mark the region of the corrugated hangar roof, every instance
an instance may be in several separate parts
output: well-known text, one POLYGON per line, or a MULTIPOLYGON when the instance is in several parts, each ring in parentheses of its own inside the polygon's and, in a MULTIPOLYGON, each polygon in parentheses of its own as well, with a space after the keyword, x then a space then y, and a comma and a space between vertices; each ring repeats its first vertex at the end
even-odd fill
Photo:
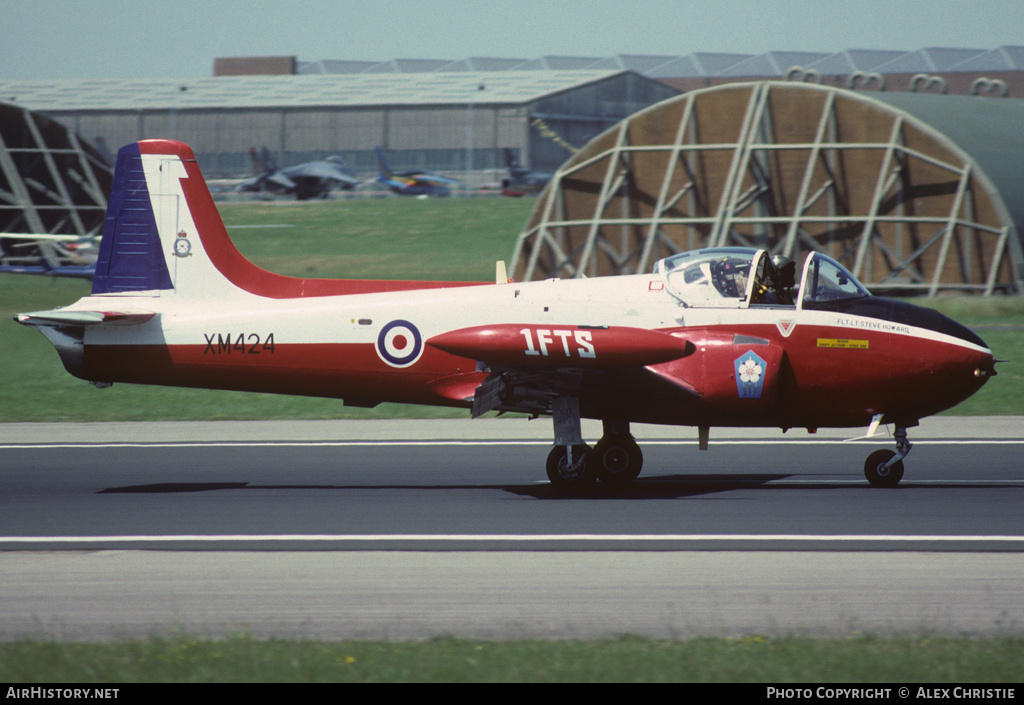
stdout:
POLYGON ((257 108, 277 106, 349 106, 372 105, 497 103, 522 104, 622 73, 618 70, 539 70, 535 71, 482 71, 478 72, 434 71, 428 72, 229 76, 175 79, 0 80, 0 100, 38 111, 111 110, 225 108, 257 108))
POLYGON ((716 53, 702 52, 676 58, 658 67, 644 75, 654 78, 680 78, 703 77, 714 75, 741 61, 752 58, 752 55, 742 54, 716 53))
POLYGON ((884 73, 911 73, 921 71, 944 71, 955 70, 956 66, 984 54, 988 50, 976 49, 942 48, 924 48, 915 52, 911 52, 879 66, 874 70, 884 73))
POLYGON ((797 65, 806 67, 810 64, 826 58, 829 54, 810 52, 769 52, 742 61, 716 74, 720 76, 762 76, 769 77, 782 75, 790 68, 797 65))
POLYGON ((958 64, 955 68, 961 71, 1001 71, 1024 70, 1024 46, 1005 46, 974 56, 958 64))
POLYGON ((394 59, 386 61, 324 60, 297 63, 297 75, 260 75, 162 79, 0 80, 0 101, 16 103, 32 110, 146 109, 310 105, 464 104, 468 102, 523 103, 627 70, 656 79, 705 77, 782 76, 796 64, 823 74, 844 74, 859 70, 893 73, 996 71, 1024 70, 1024 46, 1003 46, 993 49, 924 48, 913 51, 842 50, 833 54, 773 51, 758 55, 698 52, 688 55, 618 55, 610 57, 544 56, 532 59, 471 57, 459 60, 394 59), (486 99, 478 94, 480 84, 486 85, 486 99))
POLYGON ((1024 46, 1004 46, 993 49, 972 49, 929 47, 912 51, 848 49, 833 53, 789 51, 771 51, 760 55, 700 52, 676 56, 654 55, 617 55, 609 57, 546 56, 531 59, 471 57, 455 61, 421 60, 392 60, 381 62, 363 62, 324 60, 298 63, 297 73, 373 72, 380 73, 492 70, 512 71, 535 70, 583 70, 616 68, 633 70, 650 78, 679 78, 733 76, 784 76, 788 69, 796 65, 817 70, 820 74, 843 74, 855 71, 884 71, 890 73, 912 73, 942 71, 1008 71, 1024 69, 1024 46))
POLYGON ((847 50, 829 56, 809 64, 805 68, 817 70, 821 74, 835 74, 840 75, 860 71, 869 72, 906 54, 906 52, 898 51, 874 50, 847 50))

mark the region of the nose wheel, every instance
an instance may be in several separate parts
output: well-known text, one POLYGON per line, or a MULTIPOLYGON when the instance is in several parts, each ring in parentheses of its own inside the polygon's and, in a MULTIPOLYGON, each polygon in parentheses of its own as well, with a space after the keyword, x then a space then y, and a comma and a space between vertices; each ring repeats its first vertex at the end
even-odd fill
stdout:
POLYGON ((870 454, 865 462, 864 469, 865 477, 872 486, 883 488, 893 488, 897 486, 903 477, 904 471, 903 458, 906 457, 913 445, 907 440, 907 432, 905 427, 896 427, 895 434, 897 448, 896 452, 886 449, 878 450, 870 454))

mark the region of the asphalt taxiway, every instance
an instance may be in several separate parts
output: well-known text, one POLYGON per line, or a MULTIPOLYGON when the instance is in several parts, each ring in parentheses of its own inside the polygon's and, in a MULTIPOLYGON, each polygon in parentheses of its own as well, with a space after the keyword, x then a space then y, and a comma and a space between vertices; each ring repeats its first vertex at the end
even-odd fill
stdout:
MULTIPOLYGON (((845 442, 851 431, 793 432, 715 429, 709 451, 699 451, 693 429, 634 426, 646 458, 642 478, 626 491, 569 497, 552 492, 543 475, 551 424, 542 420, 85 424, 0 424, 0 639, 31 637, 102 639, 180 631, 215 636, 232 633, 319 638, 420 638, 444 634, 485 637, 594 637, 629 633, 671 637, 705 634, 1024 633, 1024 524, 1019 511, 1024 494, 1024 419, 937 417, 910 431, 914 446, 901 487, 885 491, 868 486, 860 470, 868 451, 893 443, 883 434, 870 441, 845 442)), ((588 425, 584 434, 595 438, 600 428, 588 425)))

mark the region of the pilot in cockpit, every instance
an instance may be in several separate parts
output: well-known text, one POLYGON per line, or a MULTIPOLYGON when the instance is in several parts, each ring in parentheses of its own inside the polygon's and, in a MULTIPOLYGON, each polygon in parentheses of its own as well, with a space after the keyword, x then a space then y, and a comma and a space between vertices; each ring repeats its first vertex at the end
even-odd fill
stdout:
POLYGON ((719 301, 724 297, 733 298, 743 298, 746 293, 747 277, 751 263, 748 258, 724 256, 719 258, 708 258, 700 259, 674 270, 670 276, 673 287, 681 293, 689 305, 719 301))
POLYGON ((753 291, 751 297, 751 304, 780 305, 793 306, 793 289, 795 285, 795 263, 789 258, 782 255, 776 255, 769 260, 765 256, 762 260, 763 266, 757 274, 753 291))
POLYGON ((711 265, 712 283, 722 296, 732 298, 741 298, 746 296, 748 274, 751 266, 749 259, 742 259, 730 257, 724 257, 711 265))

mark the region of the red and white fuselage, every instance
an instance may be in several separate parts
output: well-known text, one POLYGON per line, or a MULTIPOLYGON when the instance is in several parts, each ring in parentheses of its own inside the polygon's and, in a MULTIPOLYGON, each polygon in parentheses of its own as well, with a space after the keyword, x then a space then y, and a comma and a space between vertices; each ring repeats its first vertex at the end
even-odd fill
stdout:
POLYGON ((395 402, 481 407, 481 387, 489 379, 494 397, 482 408, 551 414, 553 398, 572 396, 584 417, 706 426, 861 426, 875 419, 907 426, 973 395, 994 371, 991 350, 969 330, 928 310, 868 296, 851 285, 840 265, 822 255, 812 256, 781 302, 760 295, 772 288, 759 278, 770 266, 765 253, 727 248, 666 260, 652 274, 519 283, 460 283, 299 279, 266 272, 244 259, 231 243, 189 147, 173 141, 153 139, 121 149, 92 295, 66 308, 17 316, 49 335, 72 374, 100 384, 119 382, 255 391, 339 398, 356 405, 395 402), (736 275, 738 261, 746 274, 746 290, 725 291, 720 274, 736 275))

